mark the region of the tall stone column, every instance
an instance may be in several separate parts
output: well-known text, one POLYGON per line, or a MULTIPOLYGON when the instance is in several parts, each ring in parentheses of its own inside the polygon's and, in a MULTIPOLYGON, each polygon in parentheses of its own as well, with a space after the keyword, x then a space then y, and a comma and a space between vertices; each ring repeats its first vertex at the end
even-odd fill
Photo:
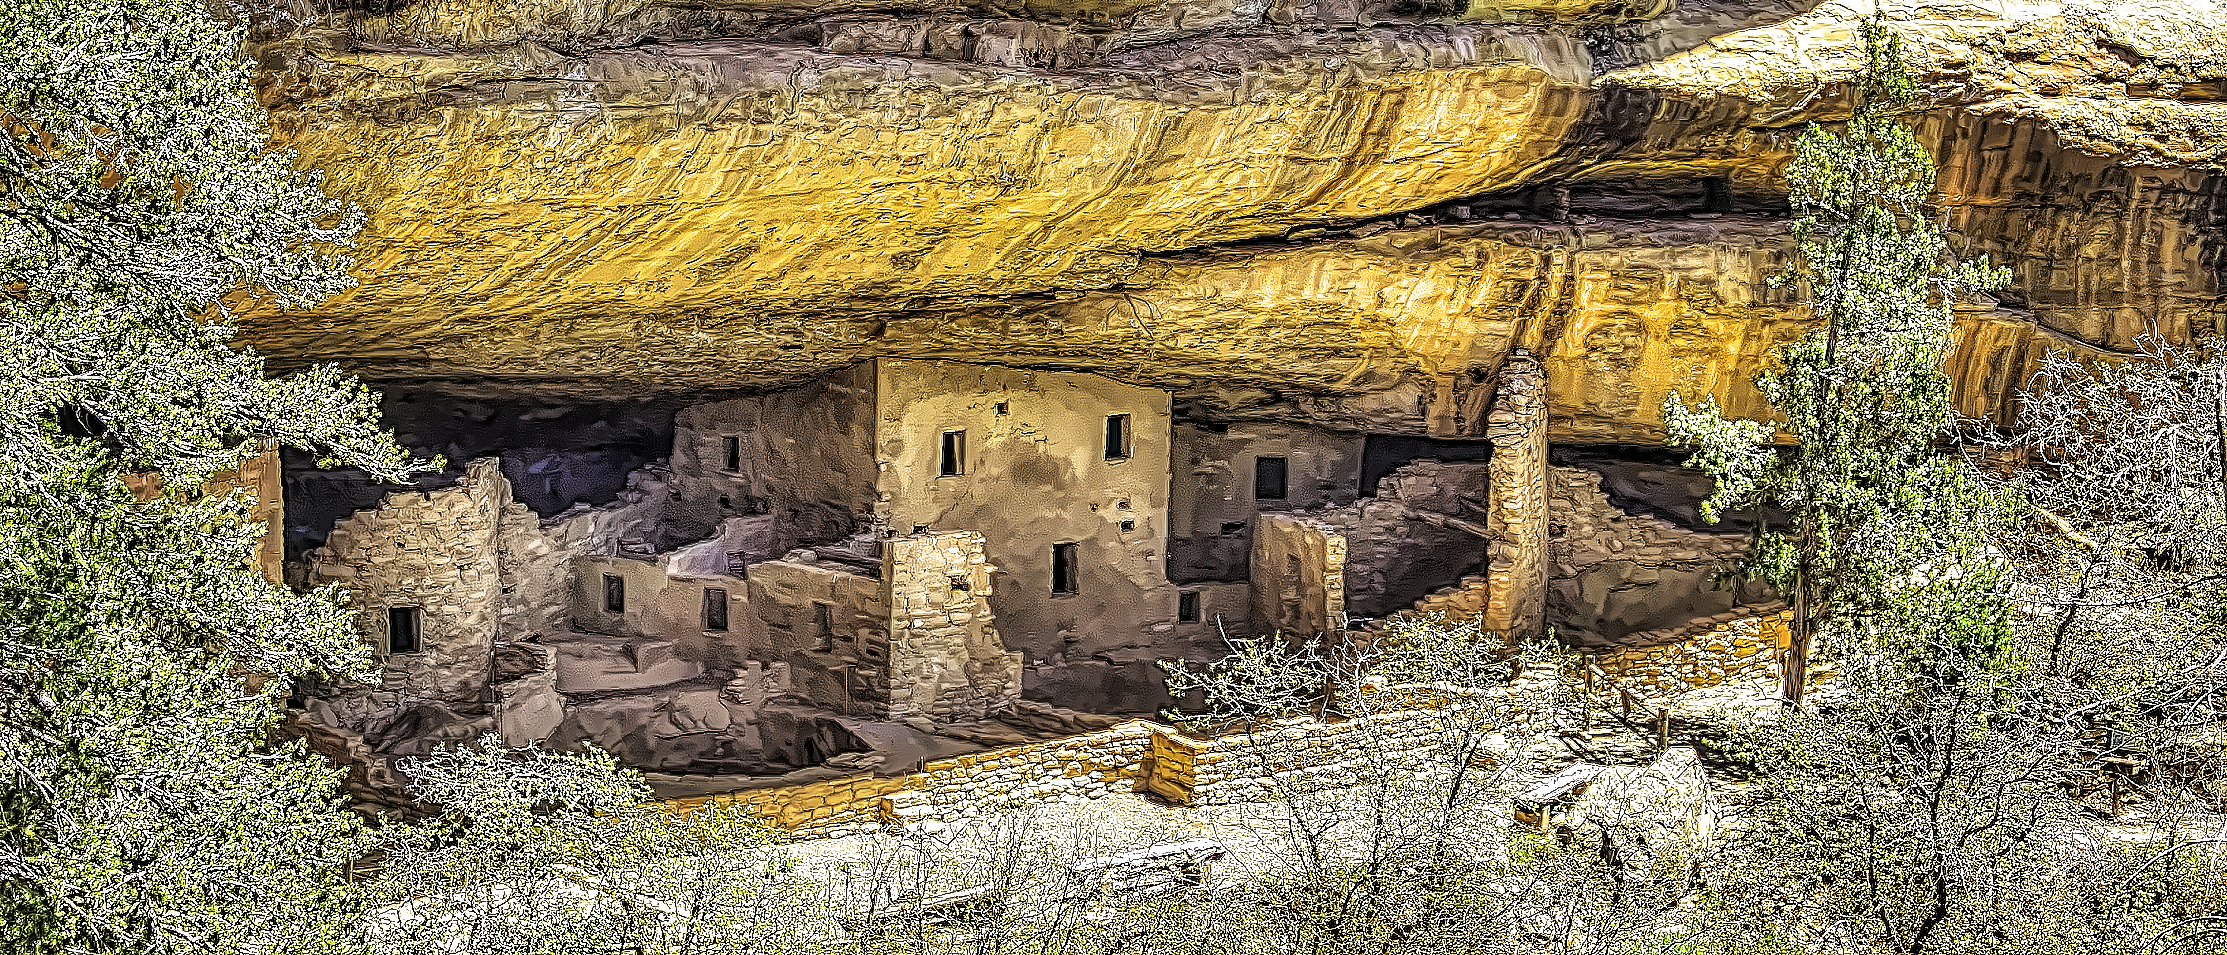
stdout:
POLYGON ((1548 563, 1547 422, 1546 382, 1540 363, 1525 349, 1514 349, 1501 372, 1492 409, 1487 417, 1486 436, 1494 446, 1490 464, 1490 528, 1494 532, 1487 575, 1488 597, 1482 619, 1484 627, 1514 640, 1537 636, 1543 632, 1548 563))

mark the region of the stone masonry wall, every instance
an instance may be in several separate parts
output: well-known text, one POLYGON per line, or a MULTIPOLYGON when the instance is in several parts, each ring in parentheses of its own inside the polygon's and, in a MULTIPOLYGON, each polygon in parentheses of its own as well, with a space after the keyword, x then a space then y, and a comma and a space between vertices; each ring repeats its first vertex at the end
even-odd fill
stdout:
POLYGON ((1669 643, 1690 634, 1697 622, 1720 622, 1776 608, 1776 598, 1755 584, 1723 589, 1711 581, 1718 568, 1746 551, 1746 535, 1701 533, 1651 515, 1629 513, 1612 502, 1602 488, 1603 475, 1588 469, 1557 467, 1549 470, 1552 496, 1552 564, 1547 595, 1547 612, 1564 642, 1584 648, 1669 643))
POLYGON ((1346 629, 1344 579, 1347 554, 1345 538, 1331 525, 1320 520, 1288 514, 1262 514, 1255 529, 1252 569, 1254 627, 1260 631, 1293 633, 1305 636, 1346 629))
POLYGON ((901 719, 920 715, 939 722, 977 720, 1010 708, 1021 693, 1021 653, 1006 651, 994 626, 989 603, 992 585, 983 536, 967 530, 896 537, 883 541, 883 579, 889 591, 889 717, 901 719))
POLYGON ((1371 618, 1399 612, 1440 588, 1485 571, 1490 552, 1485 523, 1491 471, 1483 463, 1419 460, 1390 473, 1380 482, 1376 496, 1347 507, 1312 512, 1306 516, 1334 525, 1346 541, 1345 594, 1348 612, 1354 617, 1371 618))
POLYGON ((1455 585, 1439 589, 1416 603, 1414 607, 1377 620, 1372 629, 1380 630, 1405 620, 1429 616, 1435 616, 1454 623, 1467 622, 1483 615, 1494 593, 1495 584, 1486 577, 1472 576, 1464 578, 1455 585))
POLYGON ((512 494, 496 460, 475 461, 454 487, 428 492, 409 491, 390 495, 382 507, 341 520, 322 547, 309 553, 311 582, 336 583, 349 595, 365 639, 376 647, 386 647, 388 618, 376 609, 410 605, 421 608, 420 652, 385 656, 382 687, 423 699, 476 700, 486 685, 501 593, 496 550, 497 523, 512 494))
POLYGON ((1494 446, 1491 462, 1490 526, 1497 536, 1486 576, 1490 594, 1483 615, 1483 628, 1516 639, 1528 638, 1544 632, 1548 550, 1547 449, 1547 401, 1545 376, 1539 363, 1524 349, 1514 350, 1502 371, 1497 395, 1487 420, 1486 435, 1494 446))
POLYGON ((1092 733, 928 762, 919 773, 883 778, 859 777, 793 787, 672 800, 662 805, 681 813, 712 803, 744 805, 798 836, 815 837, 863 832, 886 824, 916 824, 1023 808, 1051 801, 1092 799, 1124 791, 1147 791, 1186 805, 1254 801, 1269 793, 1354 786, 1379 777, 1390 766, 1415 763, 1435 753, 1449 719, 1466 719, 1460 708, 1489 706, 1499 699, 1538 690, 1555 676, 1542 668, 1504 686, 1481 690, 1437 686, 1389 687, 1378 690, 1394 708, 1351 719, 1327 720, 1296 717, 1226 736, 1199 738, 1162 724, 1137 719, 1092 733))
POLYGON ((1629 648, 1599 655, 1595 660, 1602 671, 1649 699, 1662 699, 1740 679, 1764 677, 1775 678, 1791 614, 1784 612, 1767 616, 1742 618, 1721 623, 1689 639, 1670 644, 1629 648))
POLYGON ((577 586, 573 562, 581 555, 643 554, 653 539, 672 494, 671 473, 660 466, 632 472, 616 502, 598 509, 582 505, 543 521, 522 503, 508 502, 499 520, 498 559, 502 572, 502 603, 500 613, 500 638, 507 643, 572 631, 573 592, 577 586))

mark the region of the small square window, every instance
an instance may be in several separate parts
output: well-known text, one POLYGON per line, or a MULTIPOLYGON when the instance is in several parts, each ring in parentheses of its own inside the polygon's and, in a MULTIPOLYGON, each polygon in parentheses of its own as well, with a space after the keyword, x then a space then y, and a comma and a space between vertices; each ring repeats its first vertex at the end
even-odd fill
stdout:
POLYGON ((1122 532, 1130 532, 1136 529, 1136 520, 1124 520, 1118 523, 1122 532))
POLYGON ((1057 543, 1053 545, 1052 558, 1052 581, 1051 590, 1054 595, 1071 595, 1079 592, 1079 583, 1077 545, 1073 543, 1057 543))
POLYGON ((734 472, 740 470, 741 458, 739 436, 723 436, 722 441, 722 468, 727 471, 734 472))
POLYGON ((1196 591, 1180 591, 1178 597, 1177 618, 1179 622, 1198 622, 1200 618, 1200 594, 1196 591))
POLYGON ((714 588, 706 587, 703 593, 703 627, 705 631, 721 632, 729 630, 729 594, 724 588, 714 588))
POLYGON ((939 476, 959 476, 965 474, 966 440, 965 430, 951 430, 942 432, 939 459, 939 476))
POLYGON ((617 575, 603 574, 604 608, 607 613, 623 613, 626 608, 625 582, 623 577, 617 575))
POLYGON ((1119 460, 1131 457, 1131 416, 1127 414, 1108 415, 1105 424, 1104 458, 1108 460, 1119 460))
POLYGON ((387 652, 391 654, 406 654, 418 652, 421 648, 421 608, 413 606, 389 607, 387 642, 387 652))
POLYGON ((995 414, 1002 416, 1009 413, 1009 403, 1005 401, 1000 401, 995 403, 994 408, 995 414))
POLYGON ((1279 456, 1260 456, 1255 459, 1254 482, 1254 495, 1257 500, 1283 500, 1287 498, 1288 478, 1288 460, 1279 456))
POLYGON ((966 575, 948 575, 948 582, 951 590, 955 592, 971 592, 971 585, 966 575))

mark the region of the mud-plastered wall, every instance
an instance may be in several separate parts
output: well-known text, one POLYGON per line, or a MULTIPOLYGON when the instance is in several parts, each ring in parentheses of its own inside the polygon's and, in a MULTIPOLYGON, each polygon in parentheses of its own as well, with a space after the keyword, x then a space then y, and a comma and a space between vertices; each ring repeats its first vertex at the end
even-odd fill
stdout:
POLYGON ((881 524, 896 534, 966 530, 982 534, 993 571, 991 600, 1005 644, 1026 654, 1032 697, 1087 711, 1111 705, 1120 694, 1150 689, 1127 678, 1106 687, 1096 671, 1150 669, 1143 661, 1173 653, 1177 597, 1165 574, 1170 448, 1170 397, 1162 390, 1125 385, 1100 376, 951 363, 881 360, 876 443, 882 498, 875 508, 881 524), (1056 692, 1038 692, 1039 681, 1060 682, 1062 668, 1094 670, 1056 692))
POLYGON ((763 396, 690 406, 676 415, 673 453, 674 501, 664 522, 665 544, 659 550, 704 538, 729 517, 771 515, 775 523, 764 552, 749 555, 749 559, 769 559, 800 545, 833 541, 857 531, 874 494, 876 474, 872 444, 875 373, 871 363, 865 363, 800 387, 763 396))
POLYGON ((1257 521, 1252 560, 1253 613, 1255 630, 1308 637, 1346 629, 1345 580, 1348 543, 1335 526, 1313 518, 1283 514, 1262 514, 1257 521))
POLYGON ((818 563, 799 556, 797 560, 770 561, 751 567, 748 580, 749 605, 770 657, 789 664, 793 689, 816 705, 856 715, 879 716, 888 708, 889 631, 890 609, 882 581, 838 565, 818 563))
POLYGON ((1235 422, 1218 425, 1183 422, 1173 428, 1174 453, 1170 484, 1170 523, 1168 577, 1180 583, 1244 580, 1251 548, 1252 519, 1261 509, 1302 510, 1353 503, 1358 493, 1364 436, 1275 422, 1235 422), (1268 475, 1262 476, 1263 458, 1270 460, 1268 475), (1281 491, 1281 496, 1261 496, 1262 491, 1281 491))

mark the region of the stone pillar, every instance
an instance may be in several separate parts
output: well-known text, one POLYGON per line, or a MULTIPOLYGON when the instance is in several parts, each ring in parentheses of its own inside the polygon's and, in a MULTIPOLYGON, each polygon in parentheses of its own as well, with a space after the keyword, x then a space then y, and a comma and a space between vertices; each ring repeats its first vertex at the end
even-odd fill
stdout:
POLYGON ((993 624, 989 604, 991 578, 981 533, 962 531, 926 533, 893 538, 883 541, 883 581, 889 592, 889 717, 896 719, 922 717, 938 723, 980 720, 1010 708, 1019 699, 1021 687, 1021 654, 1005 649, 993 624))
POLYGON ((1499 376, 1498 392, 1487 420, 1486 435, 1494 446, 1490 464, 1490 527, 1494 533, 1487 576, 1489 597, 1482 619, 1484 628, 1516 640, 1543 634, 1548 566, 1547 419, 1546 384, 1541 365, 1526 349, 1515 349, 1499 376))

